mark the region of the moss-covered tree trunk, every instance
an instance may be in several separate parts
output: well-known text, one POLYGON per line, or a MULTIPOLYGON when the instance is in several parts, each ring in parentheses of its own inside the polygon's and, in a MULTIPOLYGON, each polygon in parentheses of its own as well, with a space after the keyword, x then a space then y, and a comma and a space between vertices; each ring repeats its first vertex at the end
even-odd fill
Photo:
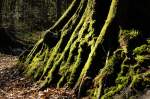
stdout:
POLYGON ((42 80, 41 88, 53 86, 54 87, 64 87, 73 89, 77 94, 78 98, 85 95, 88 95, 92 97, 102 98, 106 98, 106 99, 114 97, 126 98, 134 96, 139 95, 150 87, 150 45, 150 39, 149 26, 146 24, 150 22, 149 14, 146 10, 150 10, 149 1, 131 0, 74 0, 68 9, 60 19, 48 30, 46 32, 42 39, 39 40, 23 62, 27 64, 26 71, 27 75, 39 80, 42 80), (55 37, 54 34, 59 34, 55 37))

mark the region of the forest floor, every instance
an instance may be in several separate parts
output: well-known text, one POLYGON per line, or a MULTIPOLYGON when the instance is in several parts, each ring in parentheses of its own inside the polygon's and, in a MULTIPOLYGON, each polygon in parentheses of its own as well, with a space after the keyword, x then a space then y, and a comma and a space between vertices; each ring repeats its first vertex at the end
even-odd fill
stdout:
POLYGON ((9 55, 3 54, 0 53, 0 99, 48 99, 71 99, 75 98, 75 95, 71 92, 73 91, 66 90, 62 88, 61 89, 51 88, 45 89, 44 91, 40 91, 38 87, 38 83, 37 83, 32 80, 23 76, 20 70, 21 69, 18 69, 17 65, 16 65, 18 61, 18 56, 9 55))
MULTIPOLYGON (((39 90, 39 82, 36 82, 31 79, 25 77, 22 72, 18 67, 17 65, 19 57, 20 56, 9 55, 0 53, 0 99, 76 99, 75 95, 71 90, 67 90, 63 88, 55 89, 57 88, 48 88, 42 91, 39 90)), ((150 99, 150 91, 147 91, 145 94, 138 98, 139 99, 150 99)), ((84 99, 90 99, 92 98, 86 97, 81 98, 84 99)), ((119 98, 114 98, 117 99, 121 99, 119 98)))

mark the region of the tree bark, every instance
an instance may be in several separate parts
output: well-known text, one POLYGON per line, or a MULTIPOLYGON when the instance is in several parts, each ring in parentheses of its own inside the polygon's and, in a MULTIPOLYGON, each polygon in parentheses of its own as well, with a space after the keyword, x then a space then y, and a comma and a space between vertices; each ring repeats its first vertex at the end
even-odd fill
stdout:
POLYGON ((58 19, 61 15, 61 6, 60 8, 61 4, 61 0, 56 0, 56 15, 58 19))
POLYGON ((150 20, 147 13, 143 14, 139 13, 134 13, 135 8, 141 6, 136 6, 137 2, 132 1, 128 0, 124 1, 120 0, 79 0, 74 0, 73 2, 66 12, 58 21, 54 26, 47 30, 44 36, 34 47, 29 54, 24 62, 28 65, 25 71, 27 75, 39 80, 44 80, 40 87, 44 88, 50 86, 72 88, 76 93, 79 98, 85 95, 89 95, 91 97, 95 97, 105 99, 112 97, 129 98, 138 95, 143 91, 148 89, 150 81, 149 78, 150 73, 149 68, 150 63, 148 62, 150 59, 150 35, 147 30, 146 23, 150 20), (55 36, 51 35, 54 32, 59 32, 59 35, 56 40, 55 36), (142 15, 142 18, 146 18, 139 21, 137 14, 142 15), (131 11, 131 6, 134 10, 131 11), (57 43, 52 42, 54 41, 57 43))
POLYGON ((0 52, 2 52, 8 54, 12 54, 16 55, 19 53, 14 53, 12 50, 12 49, 16 48, 25 49, 23 48, 27 47, 25 43, 24 45, 24 42, 16 37, 14 34, 15 32, 13 29, 9 28, 0 28, 0 52))

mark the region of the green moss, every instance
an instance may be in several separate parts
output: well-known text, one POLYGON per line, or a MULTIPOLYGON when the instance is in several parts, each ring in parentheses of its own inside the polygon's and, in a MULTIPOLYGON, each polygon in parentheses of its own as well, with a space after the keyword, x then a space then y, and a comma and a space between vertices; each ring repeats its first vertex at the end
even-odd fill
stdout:
POLYGON ((87 91, 87 95, 90 96, 92 97, 89 99, 95 99, 96 96, 94 95, 95 89, 94 88, 92 89, 88 89, 87 91))
POLYGON ((129 65, 122 64, 121 67, 121 72, 119 73, 120 77, 122 74, 122 76, 126 76, 127 72, 128 74, 129 69, 129 65))
POLYGON ((116 84, 118 84, 127 83, 129 78, 130 77, 123 76, 121 77, 117 77, 116 82, 115 80, 116 84))
POLYGON ((32 63, 28 65, 28 68, 27 66, 26 70, 28 76, 34 76, 32 75, 37 66, 38 66, 39 62, 40 59, 35 57, 32 61, 32 63))
POLYGON ((146 52, 150 53, 150 45, 149 45, 143 44, 145 45, 141 45, 141 46, 134 49, 133 52, 133 53, 137 54, 141 54, 146 52))
POLYGON ((137 87, 137 85, 141 80, 141 79, 140 75, 136 75, 132 76, 132 81, 130 85, 130 88, 134 88, 136 85, 137 87))
POLYGON ((68 68, 68 66, 64 65, 65 66, 61 66, 59 70, 59 72, 61 75, 65 74, 65 73, 68 68))
POLYGON ((115 90, 116 87, 114 85, 113 87, 107 88, 104 90, 104 94, 105 94, 112 90, 115 90))
MULTIPOLYGON (((32 62, 30 63, 32 64, 29 64, 27 69, 26 70, 28 76, 35 76, 36 72, 37 74, 36 70, 42 66, 43 64, 42 60, 43 61, 42 57, 43 58, 42 54, 40 57, 37 57, 37 56, 33 58, 32 62)), ((38 54, 37 53, 37 55, 38 55, 38 54)))
MULTIPOLYGON (((117 0, 113 0, 109 13, 104 25, 101 30, 100 34, 94 34, 100 30, 98 29, 95 30, 95 26, 98 23, 93 18, 94 9, 93 6, 94 0, 88 0, 88 2, 87 8, 83 10, 82 6, 83 2, 87 2, 86 0, 82 0, 82 3, 75 13, 63 28, 61 32, 61 36, 59 41, 57 43, 52 49, 48 48, 38 50, 34 56, 34 53, 39 45, 36 45, 31 52, 28 57, 27 62, 29 64, 28 73, 35 78, 39 77, 44 79, 42 86, 53 85, 59 87, 67 86, 68 87, 73 88, 78 91, 78 94, 82 93, 83 89, 87 89, 83 92, 87 91, 88 95, 94 96, 94 98, 102 98, 108 99, 117 94, 120 94, 122 90, 124 91, 127 86, 131 85, 133 87, 138 84, 141 79, 138 80, 137 77, 142 77, 137 75, 141 73, 135 70, 136 64, 138 64, 140 68, 142 65, 138 63, 143 63, 147 58, 145 54, 149 53, 149 45, 145 44, 139 47, 135 48, 136 44, 135 45, 133 53, 132 54, 132 50, 133 49, 129 50, 130 41, 137 39, 142 33, 134 29, 126 30, 121 30, 119 35, 120 41, 120 46, 122 43, 121 49, 117 49, 118 44, 112 51, 111 47, 106 50, 107 56, 100 52, 102 50, 101 45, 107 46, 108 43, 112 44, 114 43, 106 40, 113 32, 110 28, 115 28, 110 26, 115 25, 112 23, 116 16, 117 6, 117 0), (81 8, 84 12, 80 15, 81 8), (100 61, 100 60, 95 58, 100 58, 105 61, 100 61), (87 85, 88 82, 92 85, 87 85), (77 19, 79 21, 76 23, 77 19), (87 86, 87 88, 83 88, 87 86), (92 82, 93 79, 93 84, 92 82)), ((148 81, 147 76, 144 81, 148 81)), ((54 25, 55 27, 59 22, 54 25)), ((116 32, 118 30, 113 30, 116 32)), ((46 42, 43 43, 46 44, 46 42)))
POLYGON ((125 84, 119 84, 115 87, 113 87, 107 90, 108 92, 102 96, 101 99, 112 99, 112 95, 113 96, 124 88, 126 84, 126 81, 125 84), (108 90, 109 90, 110 91, 108 91, 108 90))
POLYGON ((143 63, 145 58, 144 56, 139 55, 138 54, 135 58, 136 61, 140 63, 143 63))
POLYGON ((125 76, 123 77, 122 75, 121 77, 117 77, 116 81, 114 82, 116 82, 116 86, 109 87, 104 89, 104 96, 103 94, 102 99, 104 99, 113 98, 111 97, 118 93, 124 88, 126 87, 129 81, 128 82, 129 77, 125 76))
POLYGON ((147 41, 148 44, 150 44, 150 37, 147 41))
POLYGON ((71 82, 75 79, 73 78, 77 76, 76 74, 78 71, 79 66, 78 68, 79 64, 80 66, 81 60, 81 54, 83 50, 82 49, 81 47, 78 51, 78 54, 76 62, 75 62, 69 70, 71 73, 70 78, 68 82, 68 85, 71 85, 75 82, 71 82))
POLYGON ((142 33, 134 29, 129 30, 127 29, 128 30, 122 29, 120 29, 120 35, 124 40, 128 41, 134 38, 136 38, 142 33))
POLYGON ((65 73, 58 82, 57 84, 57 88, 63 87, 62 86, 63 82, 66 76, 65 74, 67 73, 65 73))
POLYGON ((32 60, 34 56, 33 57, 34 53, 38 50, 38 47, 41 46, 39 45, 43 43, 43 39, 40 39, 35 45, 31 51, 26 58, 25 62, 23 63, 28 64, 32 61, 32 60))
POLYGON ((132 39, 138 37, 140 34, 140 32, 136 30, 132 29, 132 31, 131 29, 129 33, 127 33, 127 36, 130 38, 128 39, 132 39))
MULTIPOLYGON (((43 71, 43 67, 44 63, 42 62, 40 62, 38 63, 42 65, 38 65, 38 66, 35 73, 34 74, 33 78, 36 79, 42 75, 43 71)), ((34 71, 34 70, 33 69, 33 71, 34 71)))
POLYGON ((37 78, 38 76, 39 74, 40 76, 43 71, 44 66, 47 60, 48 56, 49 57, 48 53, 49 55, 49 48, 46 47, 48 46, 43 46, 43 48, 38 52, 36 54, 33 58, 32 60, 28 65, 25 71, 28 77, 29 76, 33 76, 33 78, 37 78))

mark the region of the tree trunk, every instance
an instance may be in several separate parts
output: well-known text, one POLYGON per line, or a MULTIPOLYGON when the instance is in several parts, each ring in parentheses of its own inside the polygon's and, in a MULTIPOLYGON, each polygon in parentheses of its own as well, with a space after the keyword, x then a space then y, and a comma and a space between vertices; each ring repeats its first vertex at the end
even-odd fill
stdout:
POLYGON ((25 43, 24 45, 24 42, 16 37, 14 34, 15 32, 13 29, 9 28, 0 28, 0 52, 2 52, 8 54, 14 54, 15 55, 19 53, 16 52, 15 54, 12 49, 16 48, 17 50, 17 48, 24 49, 26 47, 27 47, 25 43))
POLYGON ((61 6, 61 0, 56 0, 56 15, 58 19, 61 15, 61 9, 60 4, 61 6))
POLYGON ((129 0, 74 0, 68 9, 60 19, 48 30, 46 32, 43 38, 37 42, 37 43, 26 58, 24 62, 28 65, 25 71, 28 76, 33 76, 33 78, 44 81, 43 82, 40 87, 44 88, 50 86, 72 88, 77 94, 79 98, 85 95, 89 95, 90 97, 94 97, 107 99, 111 97, 129 98, 138 95, 143 91, 149 89, 150 77, 150 66, 150 38, 149 29, 147 25, 150 21, 149 17, 150 14, 146 11, 150 9, 148 5, 150 2, 149 1, 129 0), (59 35, 57 36, 51 35, 55 33, 59 35), (146 2, 147 6, 143 6, 146 2))

